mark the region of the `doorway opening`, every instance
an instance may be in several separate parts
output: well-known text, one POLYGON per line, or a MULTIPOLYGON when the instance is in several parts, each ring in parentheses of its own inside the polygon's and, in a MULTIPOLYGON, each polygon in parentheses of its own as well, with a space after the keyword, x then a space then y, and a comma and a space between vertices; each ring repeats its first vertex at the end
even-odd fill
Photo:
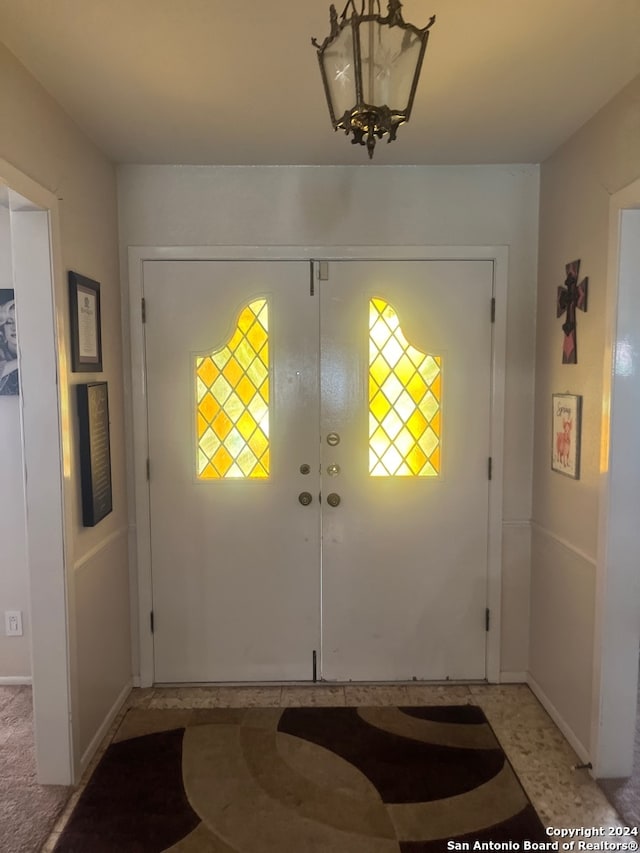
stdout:
POLYGON ((8 188, 0 185, 0 458, 3 486, 0 496, 0 541, 2 545, 2 571, 0 575, 0 599, 2 603, 0 617, 0 685, 6 686, 31 684, 29 593, 27 565, 26 520, 24 494, 24 466, 22 446, 15 296, 12 254, 10 197, 8 188))

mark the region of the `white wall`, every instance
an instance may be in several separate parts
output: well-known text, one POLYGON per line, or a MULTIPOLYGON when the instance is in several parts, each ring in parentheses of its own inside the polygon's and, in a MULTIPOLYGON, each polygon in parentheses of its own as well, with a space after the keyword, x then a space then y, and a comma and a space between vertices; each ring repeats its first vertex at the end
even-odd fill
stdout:
MULTIPOLYGON (((2 545, 2 554, 0 558, 0 682, 4 679, 29 679, 31 675, 30 644, 29 593, 26 548, 22 442, 21 433, 19 400, 18 396, 0 396, 0 467, 2 474, 0 481, 0 541, 2 545), (22 637, 5 637, 4 614, 6 610, 22 610, 24 633, 22 637)), ((10 214, 8 200, 5 206, 0 198, 0 288, 14 288, 10 225, 10 214)))
MULTIPOLYGON (((109 715, 130 685, 131 671, 129 621, 128 570, 126 547, 128 516, 126 495, 122 363, 115 168, 6 48, 0 44, 0 102, 3 106, 0 127, 0 157, 58 198, 62 278, 71 269, 101 282, 103 374, 72 374, 63 367, 60 382, 71 408, 63 414, 63 439, 71 449, 63 472, 67 505, 72 516, 68 529, 66 579, 71 676, 72 722, 77 774, 83 756, 86 763, 109 715), (108 380, 109 390, 113 499, 114 512, 93 528, 82 527, 78 464, 77 419, 73 384, 95 379, 108 380)), ((56 310, 68 321, 67 285, 65 280, 56 282, 56 310)), ((67 358, 70 352, 68 334, 62 342, 67 358)))
POLYGON ((133 245, 173 246, 188 245, 334 246, 349 245, 507 245, 510 251, 509 269, 504 500, 504 539, 502 671, 513 674, 526 673, 528 656, 528 608, 532 443, 533 361, 539 168, 532 166, 442 167, 367 167, 203 167, 123 166, 118 169, 118 184, 123 302, 127 303, 127 247, 133 245))
POLYGON ((640 176, 640 76, 620 93, 541 166, 540 239, 536 363, 536 388, 533 511, 534 526, 531 589, 531 675, 538 689, 583 755, 591 757, 592 698, 594 663, 595 617, 597 607, 598 505, 602 464, 603 370, 606 342, 606 294, 610 195, 640 176), (583 396, 581 480, 576 481, 551 472, 551 394, 569 391, 583 396), (577 312, 578 365, 562 365, 562 320, 556 319, 556 289, 564 282, 566 262, 581 258, 581 275, 589 277, 588 313, 577 312))

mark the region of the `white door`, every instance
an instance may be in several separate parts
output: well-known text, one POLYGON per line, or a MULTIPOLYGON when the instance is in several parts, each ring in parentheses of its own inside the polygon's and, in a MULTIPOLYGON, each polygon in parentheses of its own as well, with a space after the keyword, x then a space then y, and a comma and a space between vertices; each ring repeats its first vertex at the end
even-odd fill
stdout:
POLYGON ((329 280, 321 283, 321 304, 323 591, 323 677, 338 680, 484 679, 485 662, 490 423, 491 308, 493 265, 490 261, 350 262, 330 265, 329 280), (329 493, 341 497, 336 508, 326 503, 329 493))
POLYGON ((314 652, 318 653, 318 676, 333 680, 463 679, 484 677, 487 554, 492 262, 342 262, 329 264, 329 278, 309 290, 309 265, 299 262, 159 262, 145 263, 146 326, 155 669, 155 681, 299 680, 312 678, 314 652))
POLYGON ((150 473, 150 496, 155 682, 311 679, 313 650, 319 650, 319 622, 318 409, 317 305, 309 296, 309 265, 304 263, 146 262, 143 270, 147 320, 145 327, 150 473), (297 498, 303 490, 312 495, 312 504, 304 506, 297 498), (304 464, 310 467, 307 476, 299 471, 304 464))

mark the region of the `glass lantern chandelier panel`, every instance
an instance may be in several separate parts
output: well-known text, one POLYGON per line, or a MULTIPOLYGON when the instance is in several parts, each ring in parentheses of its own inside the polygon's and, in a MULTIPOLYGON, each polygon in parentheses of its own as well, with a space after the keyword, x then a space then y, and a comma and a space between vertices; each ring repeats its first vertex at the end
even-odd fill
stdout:
POLYGON ((395 139, 398 127, 409 119, 431 27, 435 21, 435 15, 422 30, 405 22, 402 17, 400 0, 389 0, 386 17, 381 15, 380 0, 362 0, 359 12, 353 0, 349 0, 339 19, 334 5, 330 7, 331 32, 322 44, 312 38, 312 44, 316 47, 333 129, 341 129, 352 136, 352 144, 366 145, 370 159, 374 152, 376 140, 387 136, 388 143, 395 139))

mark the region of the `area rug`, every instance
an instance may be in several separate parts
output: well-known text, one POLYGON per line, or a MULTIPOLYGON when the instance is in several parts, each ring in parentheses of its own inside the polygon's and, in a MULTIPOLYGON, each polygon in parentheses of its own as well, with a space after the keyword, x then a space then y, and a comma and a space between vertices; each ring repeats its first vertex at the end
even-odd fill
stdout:
POLYGON ((481 711, 475 706, 441 706, 416 708, 261 708, 184 711, 130 710, 79 801, 55 849, 56 853, 201 853, 431 853, 453 849, 447 842, 517 842, 546 840, 544 829, 481 711))
POLYGON ((32 698, 32 688, 28 686, 1 686, 0 687, 0 852, 5 853, 38 853, 55 824, 71 793, 71 788, 59 786, 46 786, 38 784, 36 777, 32 698))

